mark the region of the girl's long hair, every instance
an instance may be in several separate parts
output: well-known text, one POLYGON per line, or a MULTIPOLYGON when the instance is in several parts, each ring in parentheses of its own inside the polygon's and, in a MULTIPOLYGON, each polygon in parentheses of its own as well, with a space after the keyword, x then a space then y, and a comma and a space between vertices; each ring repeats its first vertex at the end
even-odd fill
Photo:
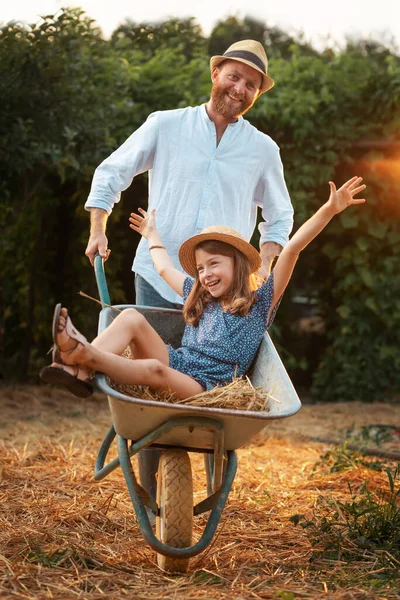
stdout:
MULTIPOLYGON (((260 285, 259 278, 254 274, 250 274, 250 265, 248 260, 244 254, 229 244, 221 241, 208 240, 196 246, 196 250, 200 248, 211 254, 219 254, 225 256, 233 257, 234 261, 234 277, 232 285, 229 291, 230 301, 230 313, 242 316, 246 316, 256 301, 256 291, 260 285)), ((197 326, 205 308, 209 304, 216 301, 210 293, 201 286, 197 272, 195 282, 183 308, 183 314, 185 322, 194 326, 197 326)))

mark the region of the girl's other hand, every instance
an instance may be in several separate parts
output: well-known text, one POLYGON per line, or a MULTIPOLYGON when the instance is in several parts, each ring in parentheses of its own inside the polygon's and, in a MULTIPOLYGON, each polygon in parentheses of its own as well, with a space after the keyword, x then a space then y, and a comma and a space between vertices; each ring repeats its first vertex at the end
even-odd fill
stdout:
POLYGON ((134 230, 141 234, 143 237, 148 238, 151 233, 156 231, 155 216, 155 209, 152 209, 150 213, 147 213, 143 208, 137 208, 140 215, 132 212, 129 219, 130 223, 129 227, 134 230))
POLYGON ((329 182, 330 188, 330 196, 327 204, 332 208, 335 214, 337 214, 341 212, 351 205, 356 204, 360 204, 365 202, 365 198, 353 198, 356 194, 362 191, 367 187, 364 184, 360 185, 362 181, 362 177, 355 176, 349 180, 338 189, 332 181, 329 182))

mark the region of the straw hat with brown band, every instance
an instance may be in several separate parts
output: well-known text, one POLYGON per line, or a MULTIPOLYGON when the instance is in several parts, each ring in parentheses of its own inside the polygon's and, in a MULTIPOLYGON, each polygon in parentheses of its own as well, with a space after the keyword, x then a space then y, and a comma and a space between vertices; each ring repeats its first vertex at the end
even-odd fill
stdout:
POLYGON ((234 247, 244 254, 249 261, 251 269, 251 273, 258 271, 263 263, 260 255, 256 249, 248 243, 242 235, 236 231, 226 226, 211 226, 204 229, 201 233, 190 238, 183 243, 179 250, 179 259, 182 266, 186 273, 195 278, 197 271, 196 265, 195 250, 200 243, 208 240, 224 242, 234 247))
POLYGON ((260 93, 264 93, 273 87, 275 81, 267 75, 268 65, 268 59, 262 44, 254 40, 243 40, 235 43, 230 46, 223 55, 219 55, 211 57, 210 62, 210 67, 211 71, 222 62, 229 59, 230 60, 238 61, 248 65, 261 73, 263 78, 260 93))

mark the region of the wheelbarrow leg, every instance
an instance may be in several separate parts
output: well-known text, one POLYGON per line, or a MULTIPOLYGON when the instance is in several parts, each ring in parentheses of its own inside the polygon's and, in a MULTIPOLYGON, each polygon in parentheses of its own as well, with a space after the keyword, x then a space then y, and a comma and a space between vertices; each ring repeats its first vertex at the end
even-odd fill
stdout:
POLYGON ((159 460, 161 453, 159 449, 147 448, 140 451, 138 455, 139 476, 141 485, 153 499, 156 499, 157 491, 157 486, 156 475, 158 470, 159 460))

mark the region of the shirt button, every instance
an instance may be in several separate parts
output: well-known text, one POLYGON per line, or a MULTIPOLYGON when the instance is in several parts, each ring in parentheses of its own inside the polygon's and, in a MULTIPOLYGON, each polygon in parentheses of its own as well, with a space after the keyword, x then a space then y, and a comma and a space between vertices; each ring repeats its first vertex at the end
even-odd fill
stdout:
POLYGON ((203 203, 202 208, 205 208, 205 204, 204 205, 203 203))
POLYGON ((208 181, 208 185, 211 185, 211 181, 208 181))

